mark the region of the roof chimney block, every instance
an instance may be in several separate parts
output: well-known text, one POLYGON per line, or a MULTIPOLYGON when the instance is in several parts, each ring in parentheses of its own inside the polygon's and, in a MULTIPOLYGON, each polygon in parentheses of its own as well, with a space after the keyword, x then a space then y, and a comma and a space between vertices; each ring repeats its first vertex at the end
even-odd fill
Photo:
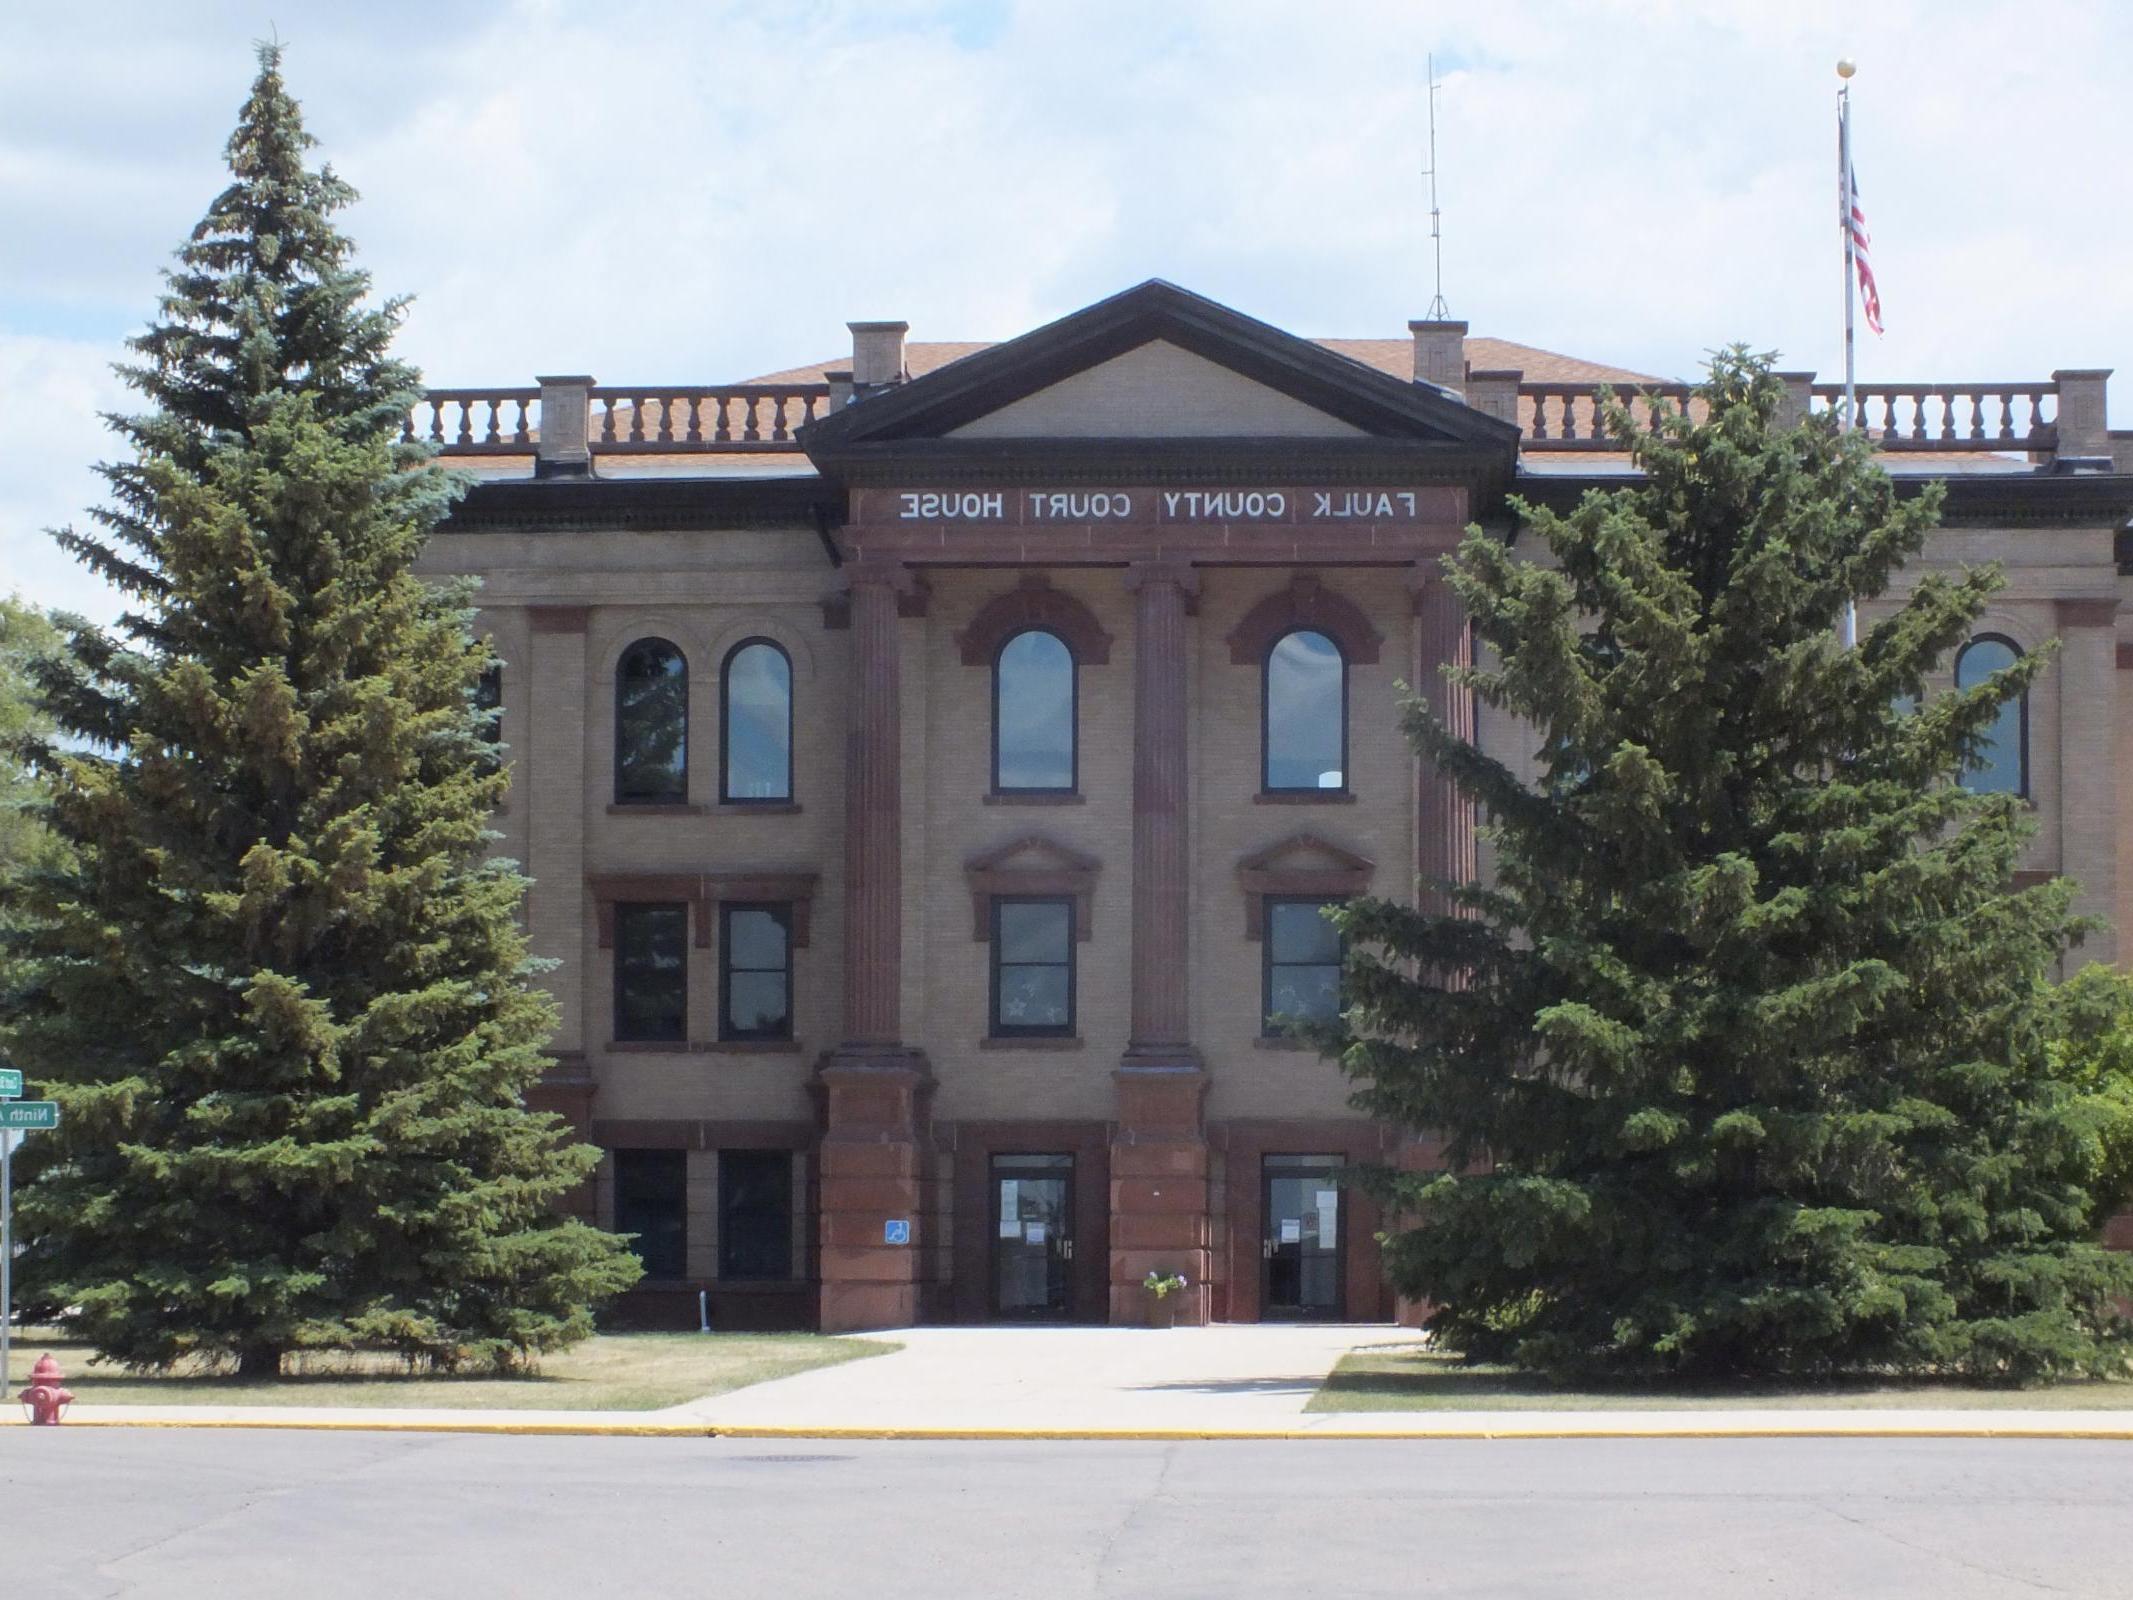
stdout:
POLYGON ((1409 323, 1414 342, 1414 380, 1457 391, 1464 390, 1466 379, 1466 360, 1464 345, 1469 323, 1462 320, 1414 320, 1409 323))
POLYGON ((904 321, 848 322, 853 339, 852 380, 860 392, 902 381, 905 375, 904 344, 910 325, 904 321))

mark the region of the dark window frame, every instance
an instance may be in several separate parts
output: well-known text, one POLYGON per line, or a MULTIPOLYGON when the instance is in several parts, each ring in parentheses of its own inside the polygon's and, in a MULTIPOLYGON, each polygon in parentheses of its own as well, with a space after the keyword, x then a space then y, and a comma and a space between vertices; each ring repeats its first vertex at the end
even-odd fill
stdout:
POLYGON ((612 755, 614 803, 619 806, 687 805, 689 792, 690 694, 691 671, 687 653, 679 645, 661 636, 648 635, 632 641, 617 658, 613 676, 613 748, 612 755), (625 788, 625 737, 627 729, 624 702, 625 673, 634 659, 655 648, 667 650, 680 662, 679 684, 682 711, 680 753, 680 781, 678 791, 634 794, 625 788))
POLYGON ((791 655, 781 643, 771 637, 758 635, 739 640, 726 653, 720 664, 719 769, 719 797, 721 805, 742 806, 787 806, 793 804, 796 794, 795 706, 797 684, 791 655), (731 793, 732 664, 741 652, 757 646, 767 646, 779 656, 785 666, 785 772, 784 793, 777 795, 742 796, 731 793))
MULTIPOLYGON (((721 900, 718 912, 719 967, 718 1038, 724 1042, 785 1041, 794 1038, 793 908, 790 902, 721 900), (731 1024, 731 981, 736 970, 732 958, 731 922, 734 912, 758 912, 772 914, 784 931, 784 1015, 782 1025, 774 1029, 740 1029, 731 1024)), ((768 972, 776 969, 751 967, 738 970, 748 973, 768 972)))
MULTIPOLYGON (((1270 895, 1264 896, 1263 909, 1261 1038, 1295 1038, 1292 1028, 1277 1024, 1273 1004, 1275 968, 1317 968, 1328 964, 1323 962, 1297 962, 1277 961, 1275 957, 1277 918, 1274 913, 1280 906, 1313 906, 1321 911, 1349 903, 1344 896, 1270 895)), ((1347 950, 1345 936, 1336 931, 1338 957, 1334 963, 1337 973, 1344 975, 1347 950)))
POLYGON ((1080 660, 1070 640, 1052 627, 1033 625, 1015 630, 1002 640, 993 655, 991 681, 990 792, 995 795, 1074 795, 1079 793, 1079 680, 1080 660), (1000 752, 1002 661, 1008 648, 1021 638, 1031 634, 1043 634, 1055 640, 1067 654, 1069 669, 1069 782, 1064 786, 1006 786, 1001 782, 1000 752))
POLYGON ((473 698, 474 710, 484 719, 480 734, 484 742, 494 746, 502 743, 504 676, 504 663, 493 657, 477 678, 473 698))
MULTIPOLYGON (((644 1264, 646 1278, 658 1282, 674 1282, 687 1280, 688 1241, 687 1150, 662 1148, 627 1148, 611 1151, 613 1206, 616 1232, 636 1235, 629 1247, 644 1264), (625 1213, 636 1210, 634 1203, 626 1203, 626 1169, 639 1166, 678 1169, 680 1181, 669 1198, 676 1201, 671 1244, 679 1259, 655 1263, 642 1254, 643 1232, 628 1225, 634 1219, 625 1213), (676 1267, 673 1272, 654 1272, 655 1265, 676 1267)), ((635 1194, 646 1194, 647 1189, 637 1188, 635 1194)))
POLYGON ((990 938, 988 948, 989 990, 988 1016, 990 1037, 1001 1039, 1044 1038, 1073 1038, 1078 1022, 1078 956, 1076 930, 1076 904, 1073 896, 1037 895, 993 895, 989 915, 990 938), (1013 966, 1064 966, 1066 974, 1066 1018, 1063 1024, 1015 1024, 1003 1022, 1000 1011, 1001 968, 1001 909, 1011 905, 1040 905, 1058 907, 1064 919, 1066 958, 1064 963, 1007 963, 1013 966))
POLYGON ((801 1275, 796 1270, 795 1208, 793 1199, 795 1164, 793 1151, 786 1148, 757 1148, 720 1148, 717 1153, 717 1195, 718 1240, 717 1275, 719 1282, 791 1282, 801 1275), (737 1269, 734 1243, 739 1234, 733 1224, 733 1174, 745 1160, 775 1160, 782 1165, 782 1215, 785 1227, 784 1270, 773 1275, 737 1269))
MULTIPOLYGON (((2018 714, 2018 782, 2013 794, 2024 801, 2031 800, 2030 723, 2030 696, 2026 687, 2016 698, 2018 714)), ((2028 654, 2019 643, 2007 635, 1995 632, 1985 632, 1970 637, 1957 652, 1953 668, 1953 683, 1959 691, 1963 689, 1963 660, 1973 649, 1982 644, 1998 644, 2010 651, 2016 664, 2028 654)), ((1998 793, 2009 791, 1987 790, 1973 792, 1998 793)), ((1968 788, 1962 779, 1970 774, 1966 773, 1957 782, 1968 788)))
POLYGON ((685 901, 635 901, 615 903, 614 918, 611 1037, 618 1043, 686 1043, 689 1033, 689 903, 685 901), (629 1032, 626 1020, 631 1012, 624 999, 628 970, 625 956, 628 946, 628 925, 634 914, 650 910, 670 912, 678 916, 682 957, 679 975, 678 1029, 674 1032, 629 1032))
POLYGON ((1304 794, 1341 795, 1351 793, 1349 705, 1350 671, 1349 655, 1335 636, 1321 627, 1299 626, 1286 629, 1269 643, 1261 658, 1261 792, 1271 794, 1304 794), (1271 780, 1271 670, 1275 653, 1288 638, 1301 633, 1315 634, 1330 645, 1340 666, 1339 687, 1340 715, 1340 785, 1332 789, 1313 785, 1275 785, 1271 780))

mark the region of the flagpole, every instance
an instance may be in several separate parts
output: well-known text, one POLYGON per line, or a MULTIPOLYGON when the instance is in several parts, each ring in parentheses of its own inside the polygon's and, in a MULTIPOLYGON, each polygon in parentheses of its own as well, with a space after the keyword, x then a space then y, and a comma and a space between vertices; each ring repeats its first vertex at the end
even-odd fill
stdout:
MULTIPOLYGON (((1844 242, 1844 401, 1841 427, 1847 432, 1856 427, 1854 302, 1856 269, 1856 244, 1852 219, 1854 183, 1850 136, 1849 81, 1857 68, 1848 57, 1836 64, 1841 83, 1839 95, 1840 189, 1840 229, 1844 242)), ((1856 602, 1847 596, 1841 627, 1841 641, 1846 650, 1855 647, 1857 634, 1856 602)))

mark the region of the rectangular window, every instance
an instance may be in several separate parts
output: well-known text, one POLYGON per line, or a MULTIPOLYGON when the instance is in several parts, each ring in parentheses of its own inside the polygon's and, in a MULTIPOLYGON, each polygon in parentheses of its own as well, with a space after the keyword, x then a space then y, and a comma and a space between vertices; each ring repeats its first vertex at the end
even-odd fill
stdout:
POLYGON ((721 1040, 784 1040, 792 1038, 791 907, 784 904, 720 903, 721 1040))
POLYGON ((1299 1021, 1322 1022, 1333 1020, 1339 1013, 1343 951, 1340 933, 1322 912, 1343 902, 1337 900, 1268 897, 1265 906, 1263 998, 1263 1033, 1278 1037, 1290 1031, 1283 1023, 1299 1021))
POLYGON ((624 1149, 613 1152, 615 1231, 634 1236, 631 1246, 643 1264, 647 1279, 678 1280, 686 1277, 686 1187, 687 1151, 678 1149, 624 1149))
POLYGON ((484 718, 482 735, 490 743, 500 743, 503 700, 503 669, 500 663, 493 663, 484 669, 477 681, 474 698, 475 710, 484 718))
POLYGON ((793 1267, 793 1173, 791 1152, 784 1150, 721 1150, 718 1155, 719 1277, 723 1280, 788 1280, 796 1276, 793 1267))
POLYGON ((679 1042, 687 1039, 687 903, 635 903, 615 906, 614 967, 615 971, 614 1028, 617 1041, 679 1042))
POLYGON ((1071 1036, 1075 1021, 1074 905, 1071 899, 998 896, 992 900, 991 1031, 995 1037, 1071 1036))

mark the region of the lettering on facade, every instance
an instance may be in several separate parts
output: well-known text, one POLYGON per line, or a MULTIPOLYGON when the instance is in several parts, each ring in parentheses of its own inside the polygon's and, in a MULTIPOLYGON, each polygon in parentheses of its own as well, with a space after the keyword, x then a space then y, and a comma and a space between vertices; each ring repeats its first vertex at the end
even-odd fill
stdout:
POLYGON ((1000 492, 957 492, 925 491, 900 494, 900 520, 946 521, 951 520, 1002 520, 1004 513, 1004 494, 1000 492))
POLYGON ((1328 488, 1268 486, 1208 489, 1101 488, 984 490, 926 489, 884 492, 880 501, 864 490, 855 502, 856 521, 865 522, 893 502, 889 521, 932 523, 992 523, 1010 525, 1125 523, 1175 525, 1371 523, 1412 525, 1455 520, 1455 509, 1444 504, 1445 492, 1395 488, 1328 488))

